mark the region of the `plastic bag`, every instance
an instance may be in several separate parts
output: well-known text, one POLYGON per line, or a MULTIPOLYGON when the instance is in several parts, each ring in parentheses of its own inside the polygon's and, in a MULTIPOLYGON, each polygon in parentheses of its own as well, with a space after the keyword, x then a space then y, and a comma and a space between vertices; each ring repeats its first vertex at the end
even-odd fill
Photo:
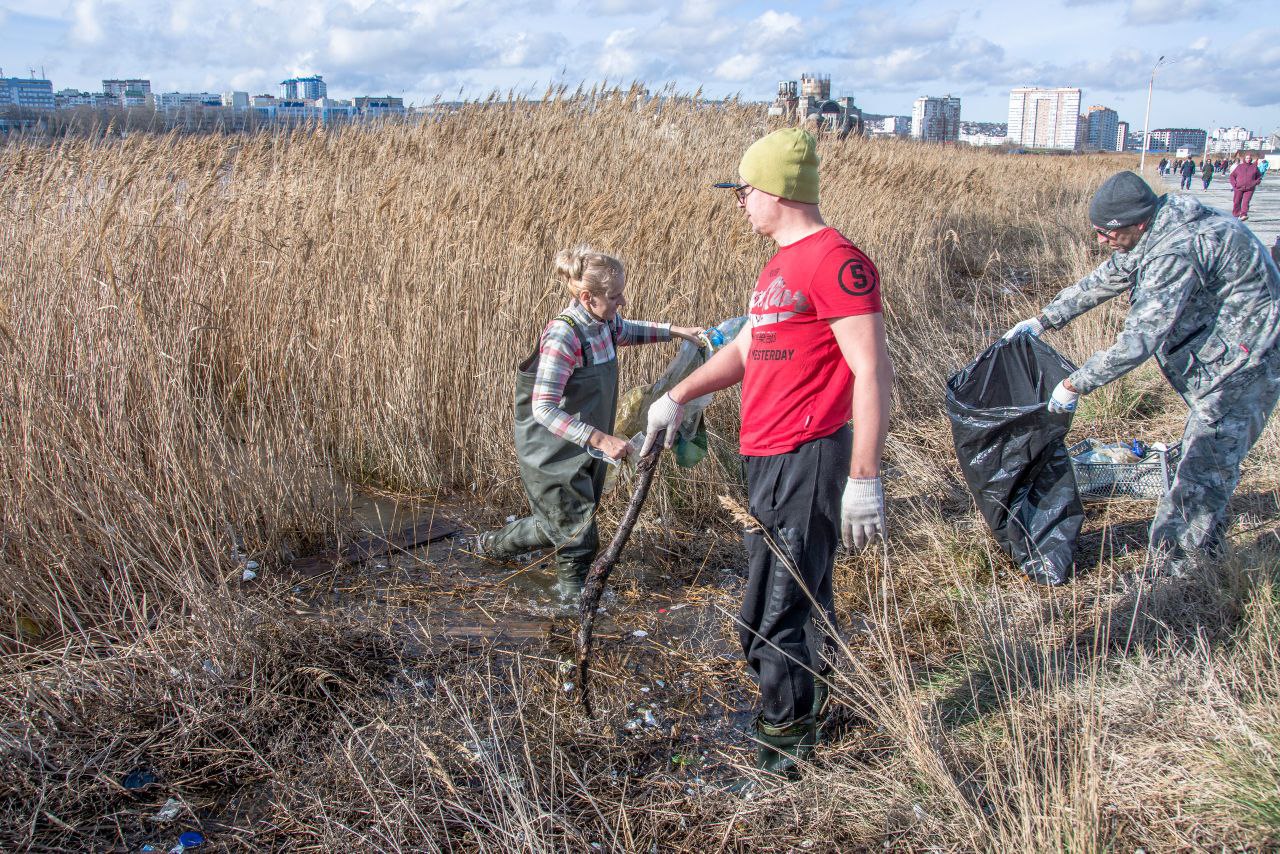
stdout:
POLYGON ((1036 582, 1055 585, 1068 581, 1073 574, 1075 545, 1085 517, 1064 439, 1070 426, 1070 416, 1050 414, 1045 405, 1055 386, 1076 368, 1048 344, 1033 336, 1021 335, 997 342, 948 380, 946 403, 957 456, 967 484, 983 516, 1003 550, 1036 582))
MULTIPOLYGON (((706 346, 698 347, 688 342, 682 343, 675 356, 653 384, 632 389, 621 399, 615 423, 615 434, 626 436, 645 431, 648 406, 708 360, 713 353, 734 339, 746 322, 745 315, 725 320, 707 331, 715 334, 706 346)), ((691 468, 705 457, 707 450, 706 430, 703 421, 703 412, 712 401, 714 395, 706 395, 687 402, 675 445, 676 461, 681 467, 691 468)))

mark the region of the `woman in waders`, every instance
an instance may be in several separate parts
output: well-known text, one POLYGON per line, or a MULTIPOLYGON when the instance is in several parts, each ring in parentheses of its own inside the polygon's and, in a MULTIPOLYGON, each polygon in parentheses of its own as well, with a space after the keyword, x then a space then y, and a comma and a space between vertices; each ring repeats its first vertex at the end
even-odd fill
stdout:
POLYGON ((606 472, 605 458, 620 460, 632 451, 627 438, 612 435, 618 394, 617 347, 669 341, 675 336, 697 343, 700 328, 622 319, 617 311, 624 306, 625 271, 619 260, 585 246, 557 253, 555 267, 573 301, 543 330, 538 347, 518 368, 515 398, 515 444, 523 483, 532 513, 497 530, 479 535, 474 550, 484 557, 506 560, 533 549, 555 548, 559 594, 569 602, 577 597, 599 546, 595 514, 606 472))

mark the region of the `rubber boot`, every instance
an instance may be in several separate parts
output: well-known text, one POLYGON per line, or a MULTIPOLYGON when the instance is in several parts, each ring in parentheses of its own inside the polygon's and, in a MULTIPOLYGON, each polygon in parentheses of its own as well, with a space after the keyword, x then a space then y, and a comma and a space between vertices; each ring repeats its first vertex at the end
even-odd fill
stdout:
POLYGON ((788 725, 777 727, 758 719, 755 726, 757 740, 756 769, 765 773, 765 778, 778 783, 799 778, 801 765, 810 759, 816 742, 817 726, 815 719, 811 716, 788 725))
POLYGON ((817 734, 817 725, 812 717, 781 727, 770 726, 757 717, 754 727, 757 746, 755 767, 759 774, 738 779, 726 787, 726 792, 749 798, 764 791, 776 788, 784 782, 797 780, 800 775, 800 765, 811 757, 817 734))
POLYGON ((557 581, 556 590, 562 605, 576 607, 581 595, 588 568, 577 564, 556 564, 557 581))

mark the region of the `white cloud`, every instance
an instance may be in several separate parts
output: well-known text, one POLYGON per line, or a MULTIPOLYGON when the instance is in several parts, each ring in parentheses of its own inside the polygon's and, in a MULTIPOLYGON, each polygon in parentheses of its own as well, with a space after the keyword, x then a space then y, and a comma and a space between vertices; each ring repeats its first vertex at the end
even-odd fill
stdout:
POLYGON ((749 80, 761 70, 762 60, 758 54, 747 55, 741 54, 735 54, 725 60, 715 67, 713 74, 717 79, 734 82, 744 82, 749 80))
POLYGON ((73 38, 77 41, 86 44, 95 44, 101 42, 103 37, 103 31, 97 19, 97 11, 93 0, 79 0, 74 7, 74 25, 72 29, 73 38))
POLYGON ((510 38, 503 40, 499 46, 499 63, 504 67, 513 68, 543 65, 557 62, 566 45, 565 39, 558 34, 551 33, 521 32, 510 38))
POLYGON ((761 38, 767 40, 782 37, 801 32, 801 18, 789 13, 779 13, 772 10, 767 10, 754 21, 752 26, 758 30, 761 38))
POLYGON ((641 67, 637 54, 633 49, 636 33, 634 28, 612 31, 605 39, 600 51, 596 65, 600 73, 607 78, 625 78, 635 76, 641 67))
POLYGON ((583 5, 583 11, 591 15, 612 16, 647 13, 653 10, 654 4, 648 0, 590 0, 583 5))
POLYGON ((1220 12, 1223 5, 1213 0, 1132 0, 1127 16, 1127 21, 1136 24, 1165 24, 1184 23, 1189 20, 1216 17, 1220 12))

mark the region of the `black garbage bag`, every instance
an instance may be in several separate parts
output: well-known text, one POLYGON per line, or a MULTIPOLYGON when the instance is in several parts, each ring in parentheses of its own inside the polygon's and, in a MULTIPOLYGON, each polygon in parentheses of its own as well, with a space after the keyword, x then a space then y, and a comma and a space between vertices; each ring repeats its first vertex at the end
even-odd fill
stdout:
POLYGON ((1085 518, 1065 440, 1071 416, 1050 414, 1045 406, 1055 386, 1076 368, 1053 348, 1036 337, 1026 334, 997 342, 948 380, 946 405, 960 467, 978 507, 1000 545, 1034 582, 1055 585, 1065 583, 1073 574, 1075 544, 1085 518))

